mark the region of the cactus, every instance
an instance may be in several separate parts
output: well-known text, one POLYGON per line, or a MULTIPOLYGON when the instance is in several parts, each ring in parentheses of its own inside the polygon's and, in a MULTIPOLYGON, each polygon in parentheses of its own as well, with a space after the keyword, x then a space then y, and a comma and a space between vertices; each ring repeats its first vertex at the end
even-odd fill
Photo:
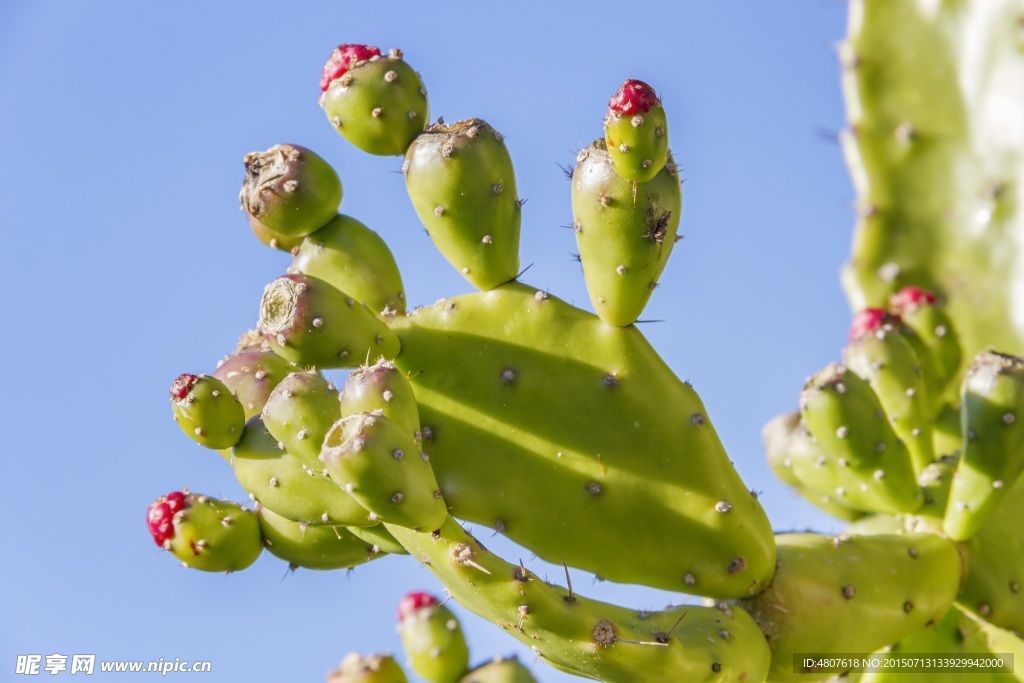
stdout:
MULTIPOLYGON (((667 366, 636 326, 677 239, 682 202, 679 174, 668 148, 667 117, 651 86, 628 80, 610 102, 603 135, 577 158, 570 197, 584 276, 595 315, 517 280, 522 206, 510 156, 501 135, 479 118, 427 127, 426 92, 399 52, 345 43, 323 69, 321 102, 333 126, 357 147, 374 154, 402 156, 408 198, 439 251, 478 291, 407 312, 401 275, 385 240, 358 221, 338 214, 342 181, 328 163, 310 150, 287 144, 247 156, 241 199, 257 238, 277 248, 294 246, 291 268, 264 289, 258 330, 212 376, 183 374, 171 389, 175 418, 189 437, 225 454, 257 511, 182 491, 159 498, 146 512, 153 540, 190 566, 211 571, 243 570, 266 548, 293 568, 344 569, 390 554, 408 554, 436 578, 453 599, 532 649, 538 660, 570 674, 600 680, 821 681, 831 672, 795 670, 793 656, 921 647, 924 652, 1024 652, 1021 587, 1024 442, 1018 436, 1020 321, 995 321, 1014 299, 989 277, 1016 273, 1015 255, 994 263, 999 233, 1016 227, 1011 153, 1000 167, 964 154, 971 144, 989 142, 945 72, 978 68, 961 56, 959 19, 999 20, 1009 1, 919 11, 913 0, 854 0, 843 57, 853 127, 844 139, 864 208, 846 281, 857 312, 844 358, 811 377, 800 397, 800 411, 775 419, 763 432, 773 471, 815 505, 851 523, 847 534, 775 533, 755 495, 739 477, 697 392, 667 366), (709 603, 639 611, 583 597, 571 587, 569 566, 606 578, 710 598, 709 603), (484 525, 566 569, 565 588, 485 548, 465 523, 484 525), (963 252, 982 278, 931 247, 933 241, 963 252), (912 68, 922 45, 936 52, 935 73, 912 68), (324 371, 353 368, 340 394, 324 371), (962 362, 990 343, 997 347, 965 374, 962 362), (885 27, 904 23, 916 42, 910 48, 885 27), (965 216, 984 222, 983 238, 960 226, 965 216), (983 636, 954 637, 973 623, 983 636)), ((439 600, 417 592, 400 607, 400 631, 411 668, 432 683, 523 682, 534 677, 513 659, 472 667, 459 622, 439 600)), ((327 680, 401 682, 407 676, 392 657, 350 655, 327 680)), ((988 54, 1006 53, 1007 28, 993 25, 988 54)))

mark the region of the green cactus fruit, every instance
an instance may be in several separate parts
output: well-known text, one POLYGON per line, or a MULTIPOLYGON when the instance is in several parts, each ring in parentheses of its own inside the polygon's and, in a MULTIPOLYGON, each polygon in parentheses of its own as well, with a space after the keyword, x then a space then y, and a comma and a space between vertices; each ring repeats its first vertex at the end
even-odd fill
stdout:
POLYGON ((345 527, 325 525, 314 526, 289 520, 260 505, 257 512, 265 547, 273 555, 287 562, 294 568, 300 567, 321 570, 352 568, 382 556, 381 551, 353 535, 345 527))
POLYGON ((891 297, 889 303, 891 311, 900 317, 904 324, 913 330, 917 337, 931 350, 937 366, 947 388, 955 394, 947 398, 958 399, 955 393, 959 387, 963 353, 958 333, 944 305, 939 302, 935 294, 912 286, 906 286, 891 297))
POLYGON ((393 324, 404 348, 395 364, 410 377, 421 417, 423 442, 453 515, 494 528, 549 561, 581 567, 612 581, 636 583, 718 597, 747 596, 766 586, 774 567, 773 533, 761 506, 736 473, 696 392, 672 373, 636 327, 618 328, 533 288, 515 282, 496 289, 441 301, 393 324))
POLYGON ((964 381, 961 408, 964 439, 963 453, 953 481, 943 529, 950 538, 960 541, 970 538, 982 525, 998 502, 1014 484, 1024 469, 1024 358, 987 351, 977 355, 964 381))
POLYGON ((933 423, 934 452, 940 457, 947 456, 959 458, 962 450, 963 442, 961 427, 961 416, 958 408, 946 403, 939 412, 933 423))
POLYGON ((403 154, 416 136, 422 132, 429 119, 427 93, 418 73, 406 63, 400 50, 394 48, 384 57, 376 47, 343 44, 336 48, 325 65, 321 79, 322 94, 319 101, 333 127, 354 146, 371 154, 387 156, 403 154))
POLYGON ((901 534, 831 538, 814 534, 784 534, 777 537, 778 559, 776 574, 769 589, 749 600, 741 601, 761 627, 773 651, 770 675, 772 681, 812 681, 827 678, 827 672, 817 676, 798 667, 794 654, 867 653, 897 641, 943 615, 953 603, 961 577, 961 559, 955 544, 934 534, 901 534))
POLYGON ((605 141, 613 168, 621 177, 635 183, 645 183, 655 178, 669 160, 667 122, 662 103, 651 86, 641 80, 631 79, 624 82, 610 100, 604 123, 605 141))
POLYGON ((919 473, 935 460, 934 445, 931 424, 932 407, 920 363, 912 347, 895 326, 881 326, 852 338, 843 353, 844 364, 857 375, 866 380, 874 391, 897 436, 905 445, 915 472, 919 473))
POLYGON ((247 214, 248 221, 253 234, 264 244, 274 249, 281 251, 290 252, 302 243, 304 236, 290 236, 279 233, 270 229, 250 214, 247 214))
POLYGON ((469 653, 464 634, 455 615, 432 595, 422 592, 410 592, 402 599, 398 608, 398 630, 409 665, 416 674, 432 683, 456 683, 468 669, 469 653))
POLYGON ((341 416, 338 399, 339 394, 331 382, 315 372, 295 372, 284 378, 270 395, 262 412, 262 420, 266 428, 277 442, 290 454, 311 470, 318 471, 323 468, 320 453, 324 438, 331 427, 341 416))
POLYGON ((389 248, 380 236, 356 219, 339 214, 323 227, 306 237, 298 248, 288 272, 305 274, 322 279, 366 306, 378 316, 385 317, 404 314, 406 310, 405 294, 399 269, 389 248))
POLYGON ((941 534, 942 521, 947 505, 952 482, 958 461, 957 456, 940 456, 936 461, 924 468, 918 475, 918 482, 922 489, 923 504, 915 513, 914 517, 917 521, 921 530, 929 530, 941 534))
POLYGON ((474 286, 486 291, 514 279, 519 271, 519 245, 522 203, 518 198, 512 161, 500 133, 480 119, 469 119, 452 124, 438 123, 430 127, 409 146, 403 167, 408 192, 417 213, 435 245, 452 265, 474 286))
POLYGON ((671 158, 651 181, 637 184, 626 180, 615 171, 604 140, 600 138, 579 154, 572 176, 572 202, 575 232, 587 290, 595 310, 602 320, 614 326, 629 326, 639 317, 656 287, 676 241, 682 206, 682 189, 676 165, 671 158))
POLYGON ((341 416, 347 416, 362 412, 380 411, 384 415, 411 434, 418 435, 420 430, 418 410, 411 385, 402 371, 398 370, 394 362, 385 359, 381 359, 372 365, 363 367, 352 372, 347 379, 340 400, 341 416))
POLYGON ((327 471, 335 483, 346 491, 369 511, 371 519, 417 528, 435 529, 444 521, 447 511, 432 470, 426 456, 405 429, 379 413, 358 413, 341 419, 328 432, 323 444, 322 458, 327 471))
POLYGON ((355 367, 370 357, 393 357, 399 352, 399 341, 392 332, 362 304, 319 278, 301 274, 289 274, 278 278, 265 288, 260 307, 259 329, 265 334, 275 352, 295 364, 325 368, 355 367))
POLYGON ((244 411, 245 420, 260 414, 269 396, 278 383, 294 370, 294 366, 276 354, 268 351, 249 350, 234 354, 219 363, 212 376, 223 382, 228 389, 239 401, 244 411))
POLYGON ((299 145, 283 144, 274 146, 264 152, 252 152, 243 157, 246 173, 240 195, 241 204, 248 214, 269 230, 287 237, 295 237, 310 234, 326 224, 337 212, 343 193, 341 182, 333 168, 316 153, 299 145))
POLYGON ((522 664, 515 656, 509 657, 503 657, 499 656, 473 669, 460 679, 458 683, 538 683, 528 667, 522 664))
POLYGON ((357 653, 350 653, 343 660, 337 669, 327 674, 326 683, 408 683, 408 679, 399 665, 390 654, 364 656, 357 653))
POLYGON ((801 394, 801 413, 809 431, 822 450, 825 461, 820 469, 833 471, 836 477, 851 484, 838 486, 833 493, 845 504, 869 512, 891 513, 912 512, 921 506, 922 498, 906 447, 896 435, 877 397, 868 382, 843 366, 833 363, 810 379, 801 394))
POLYGON ((837 501, 829 492, 834 492, 839 484, 834 472, 824 468, 819 463, 823 457, 822 451, 813 440, 803 423, 799 411, 778 416, 769 422, 763 430, 762 435, 769 465, 779 479, 796 490, 803 498, 823 511, 842 520, 853 521, 862 518, 866 513, 837 501))
POLYGON ((283 449, 266 428, 260 416, 248 420, 239 443, 232 450, 231 465, 242 488, 257 502, 289 520, 313 525, 364 526, 375 524, 369 518, 366 510, 318 469, 311 468, 283 449))
POLYGON ((201 445, 213 449, 231 448, 240 439, 245 421, 245 411, 241 403, 221 380, 205 374, 195 375, 186 373, 178 376, 172 384, 170 391, 171 406, 174 419, 185 434, 201 445))
POLYGON ((440 529, 432 532, 419 532, 403 527, 389 526, 394 536, 440 580, 455 600, 468 609, 499 626, 533 650, 537 658, 562 671, 587 678, 610 682, 635 683, 639 681, 764 681, 771 653, 755 621, 742 609, 722 604, 722 609, 686 605, 657 612, 632 610, 586 598, 548 583, 522 565, 511 565, 487 550, 451 516, 440 529))
POLYGON ((924 627, 876 655, 880 661, 878 669, 862 673, 858 683, 960 683, 1010 683, 1024 680, 1020 673, 1012 674, 1014 668, 1005 657, 1002 668, 987 662, 984 666, 972 665, 971 660, 986 660, 997 659, 999 655, 1013 654, 1016 663, 1024 656, 1024 643, 1007 632, 971 618, 955 606, 933 625, 924 627), (921 660, 929 657, 950 659, 950 668, 930 667, 921 660), (955 669, 957 659, 961 662, 960 670, 955 669), (916 666, 907 661, 921 663, 916 666))
POLYGON ((352 527, 348 527, 348 531, 354 536, 365 542, 372 552, 381 552, 391 554, 409 554, 406 550, 383 525, 378 523, 372 526, 352 527))
POLYGON ((1024 548, 1024 479, 1023 477, 997 505, 985 523, 967 543, 968 569, 958 603, 989 623, 1024 635, 1024 548))
POLYGON ((187 567, 213 572, 230 572, 245 569, 257 559, 263 549, 259 522, 255 513, 234 503, 194 494, 185 489, 162 496, 149 506, 147 513, 147 525, 155 543, 174 554, 187 567))

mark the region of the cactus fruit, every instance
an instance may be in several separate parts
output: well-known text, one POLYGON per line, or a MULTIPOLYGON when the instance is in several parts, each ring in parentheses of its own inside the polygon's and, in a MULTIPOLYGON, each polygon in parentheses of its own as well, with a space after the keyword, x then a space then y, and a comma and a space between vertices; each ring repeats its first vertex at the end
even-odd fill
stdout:
POLYGON ((255 350, 244 350, 230 356, 219 363, 212 376, 222 381, 229 391, 237 398, 243 409, 245 420, 261 413, 268 398, 278 383, 294 370, 294 366, 272 352, 255 350))
POLYGON ((320 453, 324 438, 331 427, 341 416, 337 391, 332 383, 315 372, 295 372, 285 377, 271 393, 262 412, 262 421, 268 431, 286 451, 297 459, 306 467, 313 470, 321 469, 320 453))
POLYGON ((320 103, 333 127, 360 150, 377 155, 401 155, 427 124, 429 115, 426 90, 418 74, 403 59, 401 51, 393 49, 384 57, 377 47, 344 44, 337 47, 325 65, 320 84, 322 92, 320 103))
POLYGON ((468 668, 469 652, 460 624, 452 612, 432 595, 421 592, 413 592, 406 595, 398 606, 398 630, 409 665, 415 673, 431 683, 455 683, 468 668))
POLYGON ((340 368, 355 367, 369 357, 393 357, 399 352, 399 343, 394 334, 362 304, 319 278, 301 274, 287 274, 275 280, 265 288, 260 307, 259 329, 265 334, 275 352, 295 364, 325 368, 340 368))
POLYGON ((290 237, 308 235, 326 224, 336 213, 341 202, 343 193, 341 182, 333 168, 316 153, 299 145, 283 144, 274 146, 264 152, 249 153, 244 158, 246 174, 240 195, 241 206, 262 225, 272 231, 290 237))
POLYGON ((447 511, 432 470, 425 455, 405 429, 379 413, 358 413, 340 419, 328 432, 323 443, 322 460, 333 481, 349 493, 370 512, 370 519, 422 529, 435 529, 444 521, 447 511))
POLYGON ((391 554, 408 554, 407 550, 390 534, 382 523, 371 526, 348 527, 348 531, 354 536, 365 542, 371 553, 381 552, 391 554))
POLYGON ((391 655, 377 655, 363 656, 356 653, 351 653, 346 656, 337 669, 327 674, 326 683, 408 683, 408 679, 400 666, 391 655))
POLYGON ((248 222, 253 233, 261 242, 270 247, 281 251, 290 252, 301 244, 304 238, 302 235, 292 236, 282 234, 272 230, 262 223, 256 218, 250 214, 247 214, 248 222))
POLYGON ((206 375, 195 375, 186 373, 178 376, 171 385, 170 398, 174 419, 185 434, 201 445, 213 449, 230 448, 240 440, 245 420, 245 410, 240 402, 220 379, 206 375))
POLYGON ((537 679, 532 674, 529 669, 515 657, 497 657, 492 660, 476 667, 460 679, 458 683, 537 683, 537 679))
POLYGON ((981 526, 997 503, 1009 490, 1024 471, 1024 439, 1022 435, 1024 416, 1024 359, 993 352, 983 352, 977 356, 964 381, 962 405, 964 443, 962 456, 953 481, 942 530, 951 538, 960 542, 970 538, 981 526))
POLYGON ((437 248, 468 282, 484 291, 516 278, 519 268, 519 245, 522 203, 518 197, 512 162, 501 134, 481 119, 469 119, 452 124, 438 123, 430 127, 409 146, 403 167, 408 192, 416 212, 437 248))
POLYGON ((314 526, 289 520, 260 505, 257 512, 264 545, 269 553, 289 563, 291 567, 324 570, 351 568, 383 556, 379 549, 358 538, 344 527, 326 525, 314 526))
POLYGON ((932 357, 936 359, 935 370, 946 386, 957 388, 963 355, 958 334, 944 306, 938 300, 935 294, 913 286, 906 286, 890 298, 890 310, 900 318, 932 352, 932 357))
POLYGON ((667 121, 661 101, 651 86, 641 80, 631 79, 624 82, 610 100, 604 122, 605 140, 612 167, 623 178, 636 183, 645 183, 655 178, 669 160, 667 121))
POLYGON ((170 493, 157 499, 147 510, 147 525, 155 543, 174 554, 187 567, 213 572, 229 572, 245 569, 257 559, 263 549, 259 521, 253 512, 236 504, 190 493, 187 489, 170 493))
POLYGON ((322 279, 366 306, 378 316, 403 315, 406 310, 404 289, 398 267, 390 250, 378 234, 354 218, 339 214, 317 231, 307 236, 296 249, 289 272, 306 274, 322 279))
POLYGON ((651 297, 676 242, 682 204, 682 189, 675 163, 671 158, 649 182, 635 183, 624 179, 613 168, 610 154, 604 140, 598 139, 579 154, 572 176, 572 204, 576 237, 585 280, 591 301, 599 317, 610 325, 625 326, 634 323, 651 297))
POLYGON ((362 367, 352 372, 347 379, 340 400, 341 414, 345 416, 363 412, 378 411, 414 436, 419 435, 420 427, 417 404, 410 383, 392 361, 380 358, 375 364, 362 367))
POLYGON ((961 577, 961 559, 954 544, 938 535, 928 534, 829 537, 812 534, 784 534, 777 537, 779 563, 770 588, 759 595, 741 603, 759 623, 772 649, 771 681, 809 681, 825 679, 827 673, 817 677, 795 666, 794 655, 801 653, 842 652, 872 652, 904 637, 943 615, 952 605, 961 577), (886 573, 884 582, 876 575, 880 570, 886 573))

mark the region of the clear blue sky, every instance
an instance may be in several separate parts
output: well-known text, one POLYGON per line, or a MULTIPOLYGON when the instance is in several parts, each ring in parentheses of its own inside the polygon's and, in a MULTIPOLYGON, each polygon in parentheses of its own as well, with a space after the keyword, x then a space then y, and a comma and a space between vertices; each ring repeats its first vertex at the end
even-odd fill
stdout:
MULTIPOLYGON (((7 368, 0 400, 4 485, 0 506, 0 679, 11 679, 17 654, 94 653, 100 659, 212 660, 214 681, 318 681, 348 650, 398 650, 393 621, 396 602, 409 589, 439 590, 439 583, 409 558, 389 558, 352 574, 301 572, 285 577, 285 565, 266 555, 250 569, 227 577, 184 571, 151 543, 143 522, 146 504, 180 486, 240 500, 243 494, 223 460, 186 440, 171 420, 166 390, 177 373, 208 371, 255 320, 262 286, 284 271, 289 259, 253 240, 237 204, 243 153, 287 141, 315 148, 336 167, 346 187, 342 210, 378 230, 393 247, 414 305, 469 289, 432 248, 406 197, 397 158, 369 158, 334 133, 316 103, 320 67, 336 43, 356 41, 403 49, 430 89, 432 116, 484 118, 507 135, 525 205, 522 252, 528 282, 589 308, 578 266, 571 260, 569 186, 556 164, 572 162, 575 150, 599 136, 606 100, 626 77, 643 78, 660 90, 667 108, 673 149, 686 177, 682 240, 644 318, 664 320, 643 330, 680 377, 693 381, 742 476, 761 496, 776 529, 838 529, 778 484, 765 466, 758 433, 766 419, 794 407, 803 378, 838 357, 850 316, 836 276, 850 244, 852 193, 838 148, 822 134, 844 125, 833 45, 843 35, 844 2, 589 2, 445 3, 443 11, 423 3, 10 1, 0 3, 0 253, 6 274, 1 347, 7 368)), ((580 574, 575 588, 603 599, 654 608, 681 597, 597 583, 580 574)), ((475 659, 520 650, 502 631, 462 613, 475 659)), ((569 680, 538 663, 541 681, 569 680)))

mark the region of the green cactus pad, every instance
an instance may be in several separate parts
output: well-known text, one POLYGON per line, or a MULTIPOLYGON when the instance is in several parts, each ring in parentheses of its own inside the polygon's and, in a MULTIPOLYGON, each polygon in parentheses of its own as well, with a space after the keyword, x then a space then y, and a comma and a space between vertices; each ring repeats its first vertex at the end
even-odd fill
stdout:
POLYGON ((357 653, 351 653, 346 656, 337 669, 327 674, 326 683, 408 683, 408 679, 400 666, 391 655, 376 655, 364 656, 357 653))
POLYGON ((466 639, 458 620, 448 608, 430 596, 424 596, 431 599, 431 603, 407 610, 403 609, 409 597, 405 599, 399 609, 398 630, 409 667, 418 675, 431 683, 454 683, 468 670, 469 654, 466 639))
POLYGON ((331 382, 315 372, 296 372, 285 377, 270 395, 262 412, 263 423, 272 436, 289 453, 310 469, 318 471, 323 467, 320 457, 321 447, 327 432, 341 416, 337 391, 331 382))
POLYGON ((870 384, 889 420, 896 435, 905 445, 915 473, 918 473, 935 460, 934 445, 931 426, 932 407, 920 362, 910 343, 896 329, 883 327, 853 339, 844 350, 843 359, 847 367, 870 384))
POLYGON ((480 119, 470 119, 451 124, 437 123, 420 135, 408 149, 403 167, 408 192, 416 212, 436 246, 450 263, 473 285, 485 291, 516 278, 519 268, 519 245, 522 203, 518 197, 512 161, 500 133, 480 119))
MULTIPOLYGON (((809 431, 821 449, 825 460, 819 468, 837 478, 840 483, 832 493, 845 504, 863 511, 889 513, 912 512, 921 506, 922 500, 906 446, 895 434, 877 397, 869 383, 843 366, 833 363, 810 379, 801 394, 801 413, 809 431)), ((807 480, 808 485, 819 488, 807 480)))
POLYGON ((983 352, 977 356, 964 381, 961 409, 964 440, 963 453, 953 481, 943 529, 950 538, 960 541, 970 538, 985 521, 993 508, 1013 485, 1024 470, 1024 359, 991 352, 983 352))
POLYGON ((340 419, 326 435, 322 449, 323 462, 332 479, 371 512, 371 519, 424 529, 435 529, 444 521, 447 511, 430 464, 407 430, 379 413, 359 413, 340 419))
POLYGON ((325 368, 348 368, 357 366, 369 357, 393 357, 399 352, 399 343, 394 334, 362 304, 319 278, 301 274, 288 274, 277 279, 265 288, 260 307, 259 329, 264 333, 276 353, 295 364, 325 368))
POLYGON ((262 551, 262 542, 259 522, 255 513, 233 502, 214 499, 204 495, 186 494, 184 507, 173 515, 173 535, 165 542, 164 547, 169 550, 187 567, 212 572, 238 571, 248 567, 256 560, 262 551))
POLYGON ((347 416, 362 412, 380 411, 384 415, 411 434, 418 435, 420 430, 418 410, 412 388, 408 380, 392 361, 381 359, 372 365, 363 367, 352 372, 347 379, 340 400, 341 416, 347 416))
POLYGON ((843 283, 854 309, 883 305, 890 294, 909 284, 944 294, 968 358, 989 345, 1016 354, 1024 353, 1024 320, 1020 286, 1024 272, 1020 244, 1024 231, 1024 214, 1020 213, 1024 147, 1024 99, 1016 96, 1024 79, 1024 52, 1020 48, 1020 3, 1016 0, 935 3, 930 0, 850 1, 848 37, 839 50, 843 71, 842 81, 850 126, 842 141, 858 196, 859 218, 843 283))
POLYGON ((490 661, 476 667, 460 679, 458 683, 538 683, 537 679, 532 675, 531 670, 514 657, 497 657, 490 661))
POLYGON ((349 532, 345 527, 325 525, 313 526, 289 520, 262 506, 258 512, 260 527, 266 549, 273 555, 284 560, 294 567, 322 570, 352 568, 382 556, 381 552, 349 532))
POLYGON ((339 177, 332 167, 313 151, 297 145, 283 144, 272 147, 266 151, 249 153, 244 158, 246 173, 239 199, 247 213, 268 229, 287 237, 307 235, 322 227, 336 214, 342 199, 343 190, 339 177))
POLYGON ((399 269, 389 248, 378 234, 354 218, 339 214, 323 227, 306 237, 296 251, 289 272, 306 274, 322 279, 366 306, 378 316, 403 315, 406 310, 405 294, 399 269))
POLYGON ((245 420, 260 414, 270 394, 280 381, 294 370, 294 366, 273 352, 251 350, 234 354, 219 364, 212 376, 222 381, 229 390, 239 401, 243 407, 245 420))
POLYGON ((174 419, 184 433, 199 444, 212 449, 223 449, 232 447, 240 439, 245 421, 245 411, 241 403, 221 380, 212 376, 183 374, 172 383, 170 400, 174 419))
POLYGON ((614 170, 604 140, 600 138, 580 153, 572 177, 572 202, 575 232, 588 293, 595 310, 602 320, 614 326, 629 326, 639 317, 658 283, 676 241, 682 206, 682 190, 677 168, 671 158, 650 182, 634 183, 623 178, 614 170))
POLYGON ((409 145, 428 123, 429 114, 426 90, 417 72, 404 61, 400 51, 393 49, 387 57, 380 56, 361 62, 333 81, 321 97, 320 103, 333 127, 351 143, 360 149, 371 154, 388 156, 404 154, 409 145))
POLYGON ((365 526, 375 524, 369 518, 366 510, 318 469, 310 468, 282 448, 266 428, 260 417, 254 417, 247 423, 241 439, 232 452, 231 463, 238 481, 251 497, 265 507, 290 520, 313 525, 365 526))
POLYGON ((906 637, 930 622, 939 619, 952 605, 961 577, 961 558, 954 543, 932 534, 829 537, 812 534, 786 534, 778 536, 778 565, 771 587, 756 597, 740 602, 760 625, 772 649, 771 681, 812 681, 827 678, 826 672, 818 676, 794 668, 794 654, 868 653, 906 637))
POLYGON ((765 587, 774 568, 773 535, 763 509, 736 473, 696 392, 674 375, 635 327, 618 328, 531 287, 511 283, 491 291, 444 300, 394 324, 404 348, 395 363, 411 377, 422 424, 423 442, 453 515, 497 529, 549 561, 581 567, 608 579, 720 597, 747 596, 765 587))
POLYGON ((452 517, 436 532, 417 532, 393 525, 389 527, 397 539, 442 581, 453 598, 468 609, 498 625, 534 651, 539 659, 564 672, 607 682, 635 683, 639 681, 763 681, 766 674, 770 655, 764 639, 753 619, 741 608, 722 605, 723 609, 694 606, 673 607, 659 612, 637 611, 592 600, 548 583, 520 565, 511 565, 487 550, 452 517))

